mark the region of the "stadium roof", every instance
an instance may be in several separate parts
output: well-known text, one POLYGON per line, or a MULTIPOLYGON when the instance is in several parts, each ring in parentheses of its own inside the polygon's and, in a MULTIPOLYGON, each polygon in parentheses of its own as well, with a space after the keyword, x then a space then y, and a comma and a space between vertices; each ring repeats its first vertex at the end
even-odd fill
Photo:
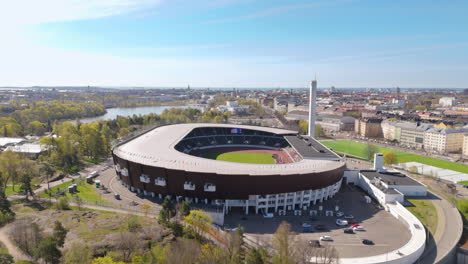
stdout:
POLYGON ((286 136, 284 137, 289 143, 299 154, 304 159, 316 159, 323 160, 327 159, 332 160, 337 160, 342 159, 338 155, 314 139, 308 136, 303 136, 298 135, 294 136, 286 136))
POLYGON ((191 124, 182 124, 163 126, 154 129, 138 137, 117 146, 113 149, 114 154, 123 159, 150 166, 162 167, 171 169, 205 173, 261 175, 283 174, 285 175, 327 171, 336 169, 344 165, 344 161, 333 161, 328 158, 304 159, 298 162, 285 164, 248 164, 223 161, 217 161, 199 157, 183 153, 175 149, 175 145, 194 129, 200 127, 211 127, 234 128, 249 129, 273 133, 279 135, 285 135, 298 134, 295 131, 273 128, 228 124, 201 124, 193 123, 191 124))

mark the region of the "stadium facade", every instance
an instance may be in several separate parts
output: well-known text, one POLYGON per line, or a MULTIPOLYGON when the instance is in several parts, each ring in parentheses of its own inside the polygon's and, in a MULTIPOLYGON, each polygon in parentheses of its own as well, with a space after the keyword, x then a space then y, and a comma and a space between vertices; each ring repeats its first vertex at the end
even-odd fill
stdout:
POLYGON ((157 127, 137 137, 119 144, 113 148, 113 158, 117 174, 123 184, 132 191, 149 196, 162 198, 166 196, 180 200, 184 199, 192 202, 220 206, 226 214, 235 207, 240 207, 246 214, 250 212, 261 213, 277 212, 280 214, 290 210, 306 209, 311 205, 332 197, 340 190, 345 164, 342 158, 311 137, 299 135, 296 131, 264 127, 224 124, 178 124, 157 127), (220 150, 226 152, 238 148, 259 151, 276 151, 276 164, 254 164, 223 161, 204 158, 204 153, 220 150))

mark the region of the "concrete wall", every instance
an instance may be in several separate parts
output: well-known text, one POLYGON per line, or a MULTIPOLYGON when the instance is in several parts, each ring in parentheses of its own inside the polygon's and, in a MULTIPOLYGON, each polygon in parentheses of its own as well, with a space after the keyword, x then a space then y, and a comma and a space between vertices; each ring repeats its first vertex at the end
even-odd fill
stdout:
POLYGON ((398 202, 394 204, 385 204, 386 210, 387 210, 407 227, 412 235, 410 240, 403 247, 385 254, 361 258, 344 258, 340 259, 340 264, 353 264, 357 263, 364 264, 378 264, 382 263, 395 264, 402 264, 415 263, 423 253, 425 248, 426 232, 421 222, 410 212, 398 202))

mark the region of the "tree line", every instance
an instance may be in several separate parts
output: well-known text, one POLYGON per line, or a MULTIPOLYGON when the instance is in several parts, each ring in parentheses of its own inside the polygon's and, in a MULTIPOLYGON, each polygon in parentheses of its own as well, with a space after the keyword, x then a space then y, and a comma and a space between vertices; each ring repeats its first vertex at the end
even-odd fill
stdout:
POLYGON ((7 116, 0 117, 0 133, 5 137, 23 136, 29 134, 40 136, 46 132, 51 130, 55 121, 59 120, 98 116, 106 113, 106 110, 102 104, 93 102, 79 103, 68 101, 44 101, 30 102, 21 100, 19 101, 10 101, 10 105, 7 109, 3 108, 4 114, 7 114, 7 116))
POLYGON ((145 126, 156 124, 202 122, 217 122, 222 123, 227 122, 228 116, 223 113, 216 111, 206 111, 202 113, 200 110, 191 108, 183 109, 167 109, 161 114, 134 115, 129 117, 125 117, 119 116, 115 119, 95 122, 87 124, 68 122, 54 125, 52 132, 53 136, 47 137, 43 137, 39 142, 48 147, 48 151, 38 159, 50 164, 58 170, 68 173, 72 173, 78 171, 83 160, 95 163, 109 156, 111 151, 111 144, 114 139, 124 136, 145 126))

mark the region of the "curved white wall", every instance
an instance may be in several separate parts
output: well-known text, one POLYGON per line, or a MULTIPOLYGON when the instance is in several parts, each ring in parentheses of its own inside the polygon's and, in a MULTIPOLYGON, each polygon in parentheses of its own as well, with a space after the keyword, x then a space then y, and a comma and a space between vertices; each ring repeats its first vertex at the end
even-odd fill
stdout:
POLYGON ((424 227, 420 221, 410 212, 403 206, 397 202, 394 204, 386 204, 386 209, 399 220, 402 221, 409 230, 411 234, 410 240, 402 247, 396 250, 383 254, 374 256, 359 258, 344 258, 340 259, 340 264, 353 264, 357 263, 364 264, 378 264, 382 263, 397 264, 402 264, 415 263, 424 252, 426 239, 426 232, 424 227))

